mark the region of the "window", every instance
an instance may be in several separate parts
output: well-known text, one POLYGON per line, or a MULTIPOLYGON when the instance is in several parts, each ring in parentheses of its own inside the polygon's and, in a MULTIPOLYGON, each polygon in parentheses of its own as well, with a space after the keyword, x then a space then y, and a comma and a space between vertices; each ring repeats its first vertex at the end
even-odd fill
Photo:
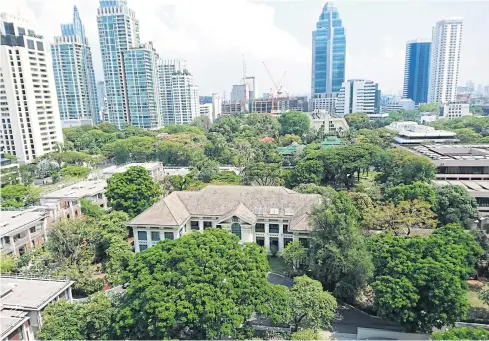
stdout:
POLYGON ((263 223, 256 223, 255 226, 255 232, 265 232, 265 227, 263 223))
POLYGON ((278 238, 272 238, 274 237, 270 238, 270 246, 274 245, 278 247, 279 243, 279 242, 278 238))
POLYGON ((288 246, 286 245, 292 242, 294 240, 291 238, 284 238, 284 247, 288 246))
POLYGON ((159 241, 160 239, 160 233, 157 231, 152 231, 151 234, 151 240, 154 241, 159 241))
POLYGON ((204 221, 203 224, 204 230, 208 228, 212 227, 212 222, 208 221, 204 221))
POLYGON ((233 223, 231 226, 231 232, 236 235, 241 239, 241 225, 238 223, 233 223))
POLYGON ((288 225, 284 224, 283 227, 283 232, 284 234, 289 233, 288 229, 288 225))
POLYGON ((30 233, 34 233, 36 231, 36 227, 34 227, 36 226, 32 227, 29 229, 30 233))
POLYGON ((164 232, 164 238, 166 239, 173 240, 174 238, 174 233, 172 232, 164 232))
POLYGON ((309 248, 309 239, 307 238, 299 238, 299 240, 304 248, 309 248))
POLYGON ((138 239, 141 240, 147 240, 147 232, 145 231, 138 231, 138 239))
POLYGON ((279 233, 279 225, 277 224, 270 224, 269 227, 269 233, 279 233))
POLYGON ((191 230, 199 230, 199 222, 197 221, 191 221, 191 230))
POLYGON ((37 50, 40 51, 44 51, 43 44, 43 43, 39 41, 35 43, 37 44, 37 50))
POLYGON ((143 251, 147 249, 149 247, 147 245, 143 244, 139 244, 139 247, 140 251, 143 251))
POLYGON ((28 49, 35 49, 34 45, 34 41, 29 39, 27 39, 27 43, 28 49))
POLYGON ((256 239, 255 239, 257 244, 260 246, 264 247, 265 245, 265 241, 264 237, 256 237, 256 239))

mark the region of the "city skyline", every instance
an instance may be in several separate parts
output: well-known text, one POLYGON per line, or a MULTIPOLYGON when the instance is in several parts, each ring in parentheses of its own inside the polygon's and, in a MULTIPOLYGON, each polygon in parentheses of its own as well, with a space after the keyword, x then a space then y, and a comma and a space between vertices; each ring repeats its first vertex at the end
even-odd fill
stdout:
MULTIPOLYGON (((146 24, 141 26, 141 41, 153 41, 162 59, 185 58, 192 67, 196 83, 204 94, 229 92, 230 85, 237 84, 242 77, 242 54, 246 55, 247 75, 255 75, 261 92, 267 92, 272 84, 262 65, 264 59, 269 65, 272 73, 277 79, 287 69, 287 75, 284 80, 284 88, 288 93, 308 94, 310 90, 311 56, 311 34, 325 1, 265 2, 239 0, 232 6, 224 1, 212 0, 206 7, 193 0, 188 0, 177 2, 168 0, 156 1, 139 1, 129 0, 128 4, 146 24), (211 12, 217 9, 222 13, 240 11, 245 15, 258 10, 257 25, 230 25, 234 20, 211 12), (207 14, 207 19, 197 18, 192 12, 207 14), (211 18, 221 21, 218 26, 211 18), (184 18, 181 14, 190 11, 184 18)), ((359 78, 371 79, 377 82, 384 93, 401 93, 403 85, 403 72, 405 45, 407 41, 415 39, 431 41, 431 29, 437 21, 450 16, 464 16, 464 39, 461 58, 459 86, 472 79, 476 85, 489 83, 483 76, 489 74, 489 67, 482 62, 489 58, 489 44, 480 44, 482 34, 489 29, 489 23, 483 19, 484 10, 489 9, 489 2, 409 2, 368 2, 353 2, 337 1, 333 4, 338 8, 348 35, 346 79, 359 78), (377 15, 380 20, 366 20, 369 15, 377 15), (375 14, 381 6, 383 15, 375 14), (381 29, 380 18, 387 29, 381 29), (402 27, 410 25, 408 30, 402 27)), ((103 80, 103 76, 96 23, 97 0, 85 1, 75 0, 58 3, 42 0, 21 0, 14 3, 0 0, 5 11, 16 13, 20 10, 29 19, 34 16, 37 28, 41 23, 47 42, 52 41, 60 22, 66 21, 74 4, 78 5, 94 55, 94 61, 97 81, 103 80)))

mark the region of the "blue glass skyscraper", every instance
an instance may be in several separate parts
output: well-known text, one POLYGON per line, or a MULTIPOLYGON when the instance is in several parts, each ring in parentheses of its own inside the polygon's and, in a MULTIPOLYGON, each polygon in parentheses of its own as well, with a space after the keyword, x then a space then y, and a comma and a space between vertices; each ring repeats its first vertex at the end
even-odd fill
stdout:
POLYGON ((427 103, 428 99, 429 78, 430 68, 430 56, 431 42, 421 42, 411 41, 406 44, 405 65, 404 75, 403 98, 408 98, 412 100, 416 103, 427 103))
POLYGON ((136 48, 140 46, 139 28, 139 21, 136 19, 134 11, 127 7, 127 0, 100 0, 100 4, 97 14, 97 20, 104 75, 108 116, 109 122, 113 123, 120 127, 125 124, 131 123, 124 69, 124 52, 132 48, 136 48))
POLYGON ((345 79, 346 40, 345 35, 345 31, 337 9, 330 3, 326 3, 323 8, 322 12, 316 25, 316 30, 312 32, 312 90, 311 88, 312 98, 315 94, 328 93, 335 93, 339 92, 345 79))
POLYGON ((73 22, 68 24, 61 24, 61 36, 55 37, 55 41, 51 46, 51 51, 53 62, 53 67, 61 121, 81 120, 82 124, 98 122, 98 117, 99 109, 91 50, 87 39, 85 33, 84 27, 81 21, 77 7, 75 5, 73 15, 73 22))

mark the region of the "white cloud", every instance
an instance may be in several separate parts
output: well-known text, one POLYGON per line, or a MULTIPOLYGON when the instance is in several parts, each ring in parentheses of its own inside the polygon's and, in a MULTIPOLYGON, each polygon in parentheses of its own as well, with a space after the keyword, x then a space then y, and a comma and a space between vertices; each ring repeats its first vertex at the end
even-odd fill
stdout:
MULTIPOLYGON (((260 85, 259 91, 267 89, 271 86, 271 82, 261 62, 266 59, 274 76, 278 78, 287 69, 289 75, 284 81, 284 86, 291 92, 303 91, 309 88, 311 54, 309 49, 300 44, 298 40, 289 33, 276 27, 274 23, 274 10, 270 5, 244 0, 128 0, 129 6, 135 11, 140 23, 141 41, 154 41, 155 47, 163 58, 184 58, 188 60, 190 71, 194 73, 202 92, 229 90, 242 76, 242 54, 246 57, 248 73, 256 76, 260 85)), ((98 0, 0 0, 0 9, 9 12, 19 12, 34 23, 36 30, 51 42, 54 36, 60 34, 59 24, 69 22, 72 15, 72 6, 77 4, 93 51, 97 78, 103 79, 96 19, 98 0)))

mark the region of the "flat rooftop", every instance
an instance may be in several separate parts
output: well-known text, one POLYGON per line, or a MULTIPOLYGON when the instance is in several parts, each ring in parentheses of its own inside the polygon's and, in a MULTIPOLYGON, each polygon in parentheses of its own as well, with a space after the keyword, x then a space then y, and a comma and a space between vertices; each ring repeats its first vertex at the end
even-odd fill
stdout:
POLYGON ((103 171, 104 174, 112 174, 125 172, 131 167, 139 166, 144 168, 149 171, 150 171, 163 165, 161 164, 163 163, 156 162, 153 162, 149 163, 132 163, 121 166, 113 166, 105 168, 103 171))
POLYGON ((52 192, 42 195, 40 199, 80 199, 87 196, 91 196, 99 193, 105 191, 107 184, 106 180, 84 180, 86 181, 81 181, 74 184, 52 192))
POLYGON ((455 185, 462 186, 470 192, 476 197, 478 197, 477 193, 481 194, 489 194, 489 181, 479 180, 435 180, 434 183, 439 186, 450 185, 455 185))
POLYGON ((0 279, 2 290, 0 291, 1 295, 1 303, 5 308, 19 310, 40 310, 46 305, 58 296, 73 284, 74 282, 67 280, 48 279, 1 275, 0 279))
POLYGON ((432 144, 434 145, 424 145, 405 147, 406 148, 414 153, 428 157, 433 160, 461 160, 459 161, 468 160, 489 160, 489 144, 460 145, 432 144))
POLYGON ((25 311, 6 309, 1 308, 0 313, 0 339, 4 340, 10 334, 16 329, 24 322, 28 319, 27 314, 29 314, 25 311))
POLYGON ((4 236, 9 234, 21 228, 30 224, 35 223, 44 219, 46 215, 44 212, 26 211, 0 211, 0 236, 4 236))

